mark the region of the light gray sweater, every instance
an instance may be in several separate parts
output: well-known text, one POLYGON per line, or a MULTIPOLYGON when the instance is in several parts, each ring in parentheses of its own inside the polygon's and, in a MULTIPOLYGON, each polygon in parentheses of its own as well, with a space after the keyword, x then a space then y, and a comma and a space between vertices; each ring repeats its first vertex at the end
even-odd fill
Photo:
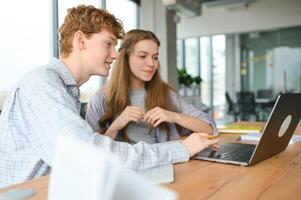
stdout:
MULTIPOLYGON (((167 141, 167 135, 165 131, 158 128, 154 128, 150 133, 150 129, 149 125, 144 122, 134 123, 136 122, 132 122, 128 124, 126 132, 131 142, 134 143, 141 141, 144 141, 148 143, 164 142, 167 141)), ((207 114, 197 109, 191 104, 187 103, 184 99, 175 92, 169 91, 170 102, 176 110, 176 112, 191 116, 199 117, 200 119, 209 124, 213 127, 214 133, 218 133, 214 120, 207 114)), ((86 117, 86 119, 91 126, 94 131, 100 132, 100 128, 98 124, 99 119, 103 117, 105 111, 104 102, 105 98, 105 94, 103 90, 99 90, 91 99, 88 106, 86 117)), ((145 110, 145 98, 146 90, 139 90, 130 93, 130 97, 131 105, 140 107, 145 110)), ((188 129, 182 128, 179 133, 174 123, 168 123, 170 130, 170 140, 175 140, 180 139, 181 135, 186 135, 192 133, 188 129)))

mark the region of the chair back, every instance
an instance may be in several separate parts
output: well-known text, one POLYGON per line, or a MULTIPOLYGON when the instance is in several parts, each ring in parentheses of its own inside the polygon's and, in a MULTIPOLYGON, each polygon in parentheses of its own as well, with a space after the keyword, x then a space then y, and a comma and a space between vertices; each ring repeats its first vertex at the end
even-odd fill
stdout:
POLYGON ((269 89, 261 89, 257 91, 257 98, 271 99, 273 95, 273 91, 269 89))
POLYGON ((236 93, 237 97, 237 102, 239 110, 240 115, 242 120, 249 120, 250 115, 256 115, 255 108, 255 96, 253 92, 247 91, 241 91, 243 92, 238 92, 236 93))

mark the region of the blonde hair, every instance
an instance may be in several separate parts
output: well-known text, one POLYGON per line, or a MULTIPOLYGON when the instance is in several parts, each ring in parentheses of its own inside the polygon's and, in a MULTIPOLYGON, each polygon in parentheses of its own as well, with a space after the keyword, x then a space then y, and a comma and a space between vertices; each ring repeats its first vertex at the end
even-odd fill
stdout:
POLYGON ((98 33, 104 28, 111 32, 115 35, 117 39, 121 39, 125 34, 122 22, 118 19, 116 19, 113 15, 109 13, 105 10, 96 8, 90 4, 89 6, 83 5, 79 5, 79 6, 68 9, 68 13, 62 25, 59 29, 60 39, 59 38, 60 51, 60 55, 64 58, 69 56, 72 51, 72 40, 74 36, 75 32, 79 31, 79 30, 83 32, 88 38, 94 33, 98 33))
MULTIPOLYGON (((123 111, 130 103, 129 94, 131 90, 131 77, 132 73, 130 69, 129 62, 129 57, 133 51, 134 47, 139 41, 144 40, 151 40, 155 42, 159 48, 160 42, 156 36, 150 31, 135 29, 128 32, 122 41, 119 50, 119 58, 116 62, 112 70, 111 78, 106 85, 105 111, 104 115, 99 121, 99 125, 103 134, 107 128, 107 124, 111 124, 116 117, 120 115, 123 111)), ((147 92, 145 103, 147 111, 157 106, 169 110, 174 110, 170 104, 169 95, 169 91, 174 89, 168 84, 164 82, 161 78, 159 71, 160 65, 152 79, 145 83, 145 88, 147 92)), ((159 128, 167 131, 167 136, 169 140, 169 128, 167 123, 160 123, 159 128)), ((125 141, 129 141, 125 132, 126 127, 121 130, 122 137, 125 141)))

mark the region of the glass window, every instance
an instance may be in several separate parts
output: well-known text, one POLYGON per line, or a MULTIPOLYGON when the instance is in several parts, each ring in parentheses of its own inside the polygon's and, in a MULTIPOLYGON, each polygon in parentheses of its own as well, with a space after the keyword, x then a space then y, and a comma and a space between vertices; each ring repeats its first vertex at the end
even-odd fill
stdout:
POLYGON ((189 39, 185 39, 185 67, 188 73, 194 77, 200 75, 199 68, 199 52, 198 54, 199 48, 199 39, 197 38, 191 38, 189 39))
POLYGON ((200 41, 201 51, 200 49, 201 64, 201 76, 202 80, 201 89, 202 94, 201 97, 203 103, 208 106, 211 106, 210 100, 211 76, 211 38, 209 37, 201 37, 200 41))
POLYGON ((131 1, 127 0, 107 0, 106 3, 106 9, 112 13, 119 19, 123 22, 125 32, 126 31, 128 31, 132 29, 137 28, 137 11, 138 7, 137 4, 131 1))
POLYGON ((212 37, 212 47, 213 51, 212 54, 213 58, 212 62, 213 72, 213 86, 214 106, 221 106, 225 104, 225 35, 216 35, 212 37))
POLYGON ((184 68, 184 53, 183 40, 177 40, 177 68, 180 69, 184 68))
POLYGON ((12 88, 21 77, 27 72, 36 67, 47 63, 52 53, 51 48, 51 16, 50 1, 40 1, 34 0, 20 1, 10 0, 10 1, 1 1, 0 24, 1 29, 0 36, 2 39, 0 45, 0 50, 1 58, 0 67, 1 71, 0 76, 0 108, 4 97, 4 93, 12 88))

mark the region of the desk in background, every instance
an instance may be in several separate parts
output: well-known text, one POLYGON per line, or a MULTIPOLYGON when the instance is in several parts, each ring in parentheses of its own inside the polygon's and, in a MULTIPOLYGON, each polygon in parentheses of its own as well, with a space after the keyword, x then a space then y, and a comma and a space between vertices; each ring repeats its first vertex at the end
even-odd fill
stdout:
MULTIPOLYGON (((179 199, 183 199, 187 200, 192 199, 264 199, 300 199, 299 195, 301 186, 301 142, 291 145, 289 145, 285 151, 271 158, 250 167, 245 167, 226 164, 216 163, 197 160, 193 160, 187 163, 178 164, 174 165, 175 179, 174 183, 162 185, 165 187, 173 190, 178 193, 179 199)), ((43 200, 47 199, 48 183, 48 176, 35 180, 11 186, 0 190, 0 192, 6 191, 13 188, 32 188, 36 190, 38 194, 31 200, 43 200)), ((238 136, 228 134, 221 137, 227 140, 233 140, 238 136)), ((296 133, 301 134, 301 125, 299 124, 296 133)), ((254 123, 249 124, 254 126, 254 123)))

